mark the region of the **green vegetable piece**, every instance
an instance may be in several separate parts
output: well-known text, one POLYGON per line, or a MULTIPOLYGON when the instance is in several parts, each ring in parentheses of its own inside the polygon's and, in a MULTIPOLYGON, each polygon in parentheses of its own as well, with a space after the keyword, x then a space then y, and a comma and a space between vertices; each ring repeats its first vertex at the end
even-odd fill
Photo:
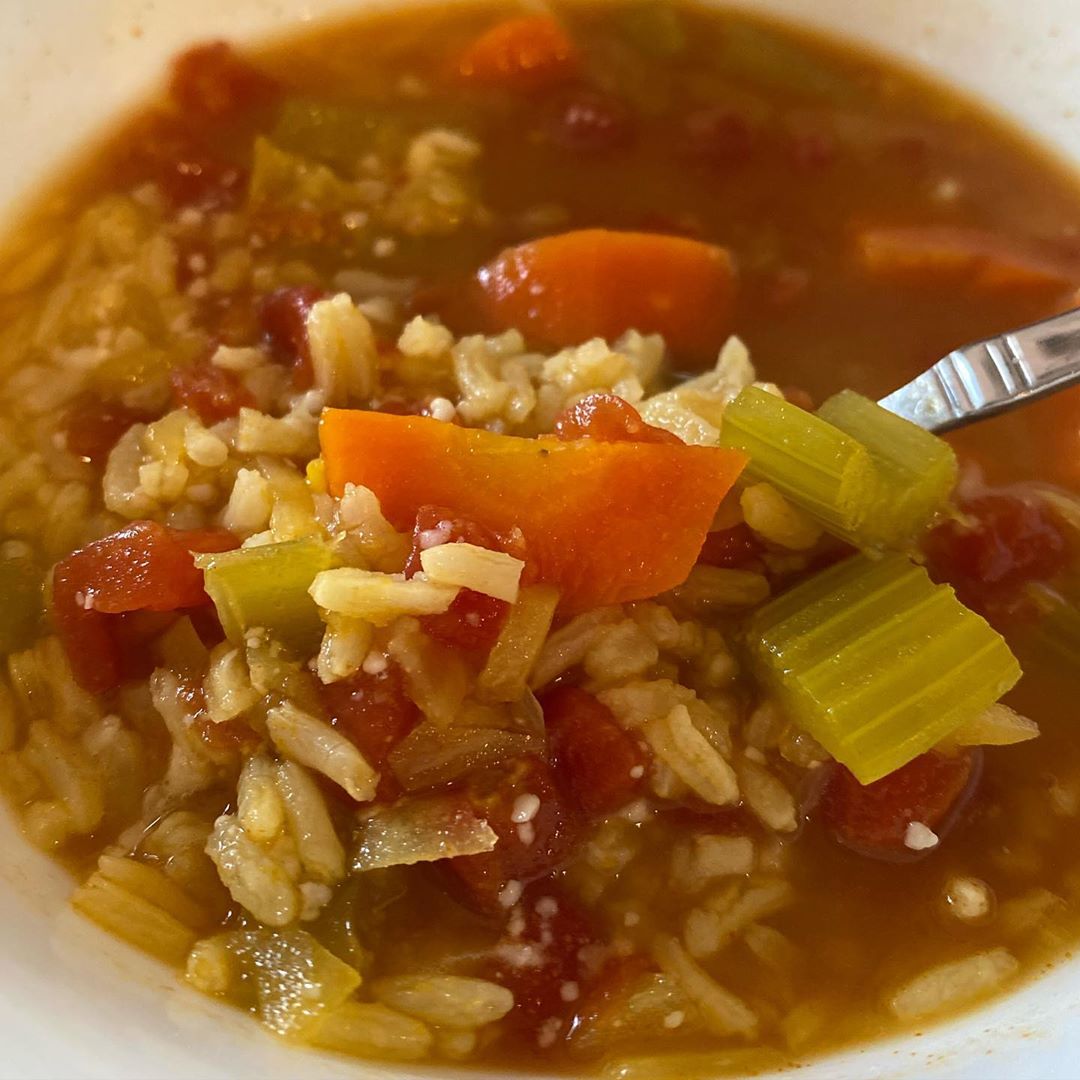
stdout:
POLYGON ((682 16, 672 5, 661 0, 644 0, 624 8, 619 14, 618 25, 625 38, 645 55, 670 59, 679 55, 686 49, 687 35, 682 16))
POLYGON ((733 19, 723 25, 715 60, 726 76, 744 81, 768 91, 780 91, 804 99, 814 99, 840 105, 858 104, 863 93, 857 81, 850 77, 834 62, 824 62, 809 48, 805 47, 794 37, 779 33, 772 27, 755 25, 741 19, 733 19))
POLYGON ((883 777, 937 744, 965 721, 983 712, 1016 684, 1022 672, 1004 640, 981 617, 962 606, 949 586, 932 584, 925 571, 897 553, 877 559, 858 554, 813 577, 761 608, 748 623, 748 645, 754 665, 782 702, 794 723, 806 730, 865 785, 883 777))
POLYGON ((858 542, 859 531, 874 496, 878 476, 868 451, 855 440, 824 421, 773 394, 755 387, 746 387, 723 413, 720 443, 723 447, 744 451, 751 458, 744 475, 751 480, 766 481, 840 537, 858 542))
POLYGON ((323 162, 350 174, 367 153, 396 156, 403 149, 406 138, 403 125, 383 112, 355 106, 321 102, 300 98, 289 98, 282 105, 277 123, 271 135, 273 143, 278 147, 293 154, 323 162))
POLYGON ((343 179, 329 167, 306 157, 283 150, 261 135, 255 140, 252 168, 248 191, 249 209, 275 211, 296 209, 329 213, 342 211, 363 204, 356 186, 343 179))
POLYGON ((204 570, 204 586, 214 603, 227 637, 235 643, 242 643, 248 629, 263 628, 274 639, 299 656, 310 656, 318 647, 324 629, 318 610, 308 591, 316 575, 334 565, 333 553, 325 543, 313 538, 244 548, 231 551, 197 556, 195 564, 204 570))
POLYGON ((879 488, 874 505, 868 512, 860 531, 865 544, 896 548, 910 547, 948 502, 957 480, 958 467, 953 449, 944 441, 853 391, 845 390, 828 399, 817 411, 817 416, 860 442, 867 450, 878 472, 879 488))
POLYGON ((43 577, 31 560, 24 558, 0 559, 0 655, 5 655, 23 648, 30 644, 35 634, 43 609, 43 577))
POLYGON ((1039 613, 1040 618, 1033 636, 1034 642, 1041 652, 1051 652, 1072 666, 1080 665, 1080 609, 1073 598, 1064 596, 1044 585, 1032 583, 1024 590, 1039 613))

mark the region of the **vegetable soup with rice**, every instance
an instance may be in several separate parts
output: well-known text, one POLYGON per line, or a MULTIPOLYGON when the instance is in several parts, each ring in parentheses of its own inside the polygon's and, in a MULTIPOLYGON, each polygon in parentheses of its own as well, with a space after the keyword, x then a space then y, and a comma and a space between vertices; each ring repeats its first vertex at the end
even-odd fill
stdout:
POLYGON ((1070 392, 941 441, 873 404, 953 346, 1072 307, 1080 284, 1076 179, 978 107, 883 60, 751 17, 652 0, 548 8, 461 5, 364 16, 246 54, 218 41, 179 56, 163 88, 21 215, 0 262, 0 647, 0 784, 28 839, 71 867, 76 910, 295 1043, 396 1062, 427 1059, 646 1080, 760 1071, 954 1013, 1041 971, 1080 938, 1080 747, 1067 710, 1080 657, 1080 397, 1070 392))

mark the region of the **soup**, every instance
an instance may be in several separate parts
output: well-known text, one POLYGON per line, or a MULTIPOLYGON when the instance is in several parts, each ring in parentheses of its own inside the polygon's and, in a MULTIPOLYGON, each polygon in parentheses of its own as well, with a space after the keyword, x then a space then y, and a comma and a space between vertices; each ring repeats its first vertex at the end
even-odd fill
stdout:
POLYGON ((1080 279, 1075 179, 979 108, 882 61, 751 17, 645 1, 539 13, 470 6, 391 13, 315 30, 245 57, 217 42, 178 58, 165 88, 23 214, 0 272, 3 394, 0 782, 29 839, 71 866, 76 909, 292 1040, 361 1056, 642 1077, 755 1071, 950 1014, 1035 974, 1075 940, 1080 876, 1070 840, 1080 808, 1080 756, 1063 706, 1074 680, 1077 398, 1069 393, 949 438, 952 449, 871 404, 955 346, 1071 307, 1080 279))

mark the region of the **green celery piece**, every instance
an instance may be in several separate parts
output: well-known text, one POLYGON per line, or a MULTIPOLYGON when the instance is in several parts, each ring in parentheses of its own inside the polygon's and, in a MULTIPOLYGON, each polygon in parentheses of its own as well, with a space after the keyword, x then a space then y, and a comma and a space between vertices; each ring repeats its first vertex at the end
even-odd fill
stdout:
POLYGON ((724 21, 714 53, 715 62, 728 78, 768 91, 777 91, 803 99, 838 105, 858 106, 865 93, 860 84, 837 64, 827 62, 809 43, 805 44, 796 36, 734 16, 724 21))
POLYGON ((720 445, 745 452, 751 459, 744 472, 748 478, 769 483, 790 500, 820 521, 830 532, 859 544, 860 530, 877 486, 877 474, 869 453, 856 440, 817 417, 758 387, 745 387, 723 412, 720 445))
POLYGON ((671 58, 682 54, 687 46, 687 35, 682 14, 668 0, 639 0, 619 11, 618 26, 623 36, 637 49, 648 56, 663 58, 671 58))
POLYGON ((1072 598, 1063 595, 1044 585, 1032 583, 1027 587, 1026 593, 1039 612, 1040 616, 1034 636, 1034 641, 1040 649, 1054 653, 1058 657, 1075 666, 1080 665, 1080 608, 1072 598))
POLYGON ((342 178, 328 166, 310 158, 284 150, 263 136, 255 139, 251 174, 248 185, 248 207, 254 211, 304 210, 323 213, 340 212, 362 204, 356 186, 342 178))
POLYGON ((3 602, 0 608, 0 655, 5 655, 28 646, 35 636, 43 611, 43 575, 30 559, 19 557, 0 560, 0 596, 3 602))
POLYGON ((197 556, 196 563, 204 572, 204 586, 215 605, 224 630, 230 641, 241 644, 248 629, 263 628, 274 639, 299 656, 309 656, 318 648, 324 627, 318 609, 308 592, 316 575, 334 565, 334 556, 328 545, 316 539, 301 540, 251 547, 197 556))
POLYGON ((940 511, 947 505, 957 480, 958 468, 954 452, 946 442, 851 390, 844 390, 828 399, 817 411, 818 416, 858 441, 867 449, 878 472, 879 488, 875 506, 868 514, 861 530, 863 537, 872 545, 900 548, 911 546, 940 511))
POLYGON ((291 153, 320 161, 349 173, 353 172, 358 162, 368 153, 377 153, 380 157, 397 156, 403 151, 407 138, 404 124, 384 109, 290 97, 283 102, 271 138, 276 146, 291 153))
POLYGON ((936 745, 964 722, 999 700, 1021 678, 1020 666, 1003 639, 983 619, 960 604, 950 586, 933 584, 924 570, 897 553, 876 558, 858 554, 818 574, 762 607, 748 623, 747 640, 754 666, 783 703, 794 723, 806 730, 865 785, 879 779, 936 745))

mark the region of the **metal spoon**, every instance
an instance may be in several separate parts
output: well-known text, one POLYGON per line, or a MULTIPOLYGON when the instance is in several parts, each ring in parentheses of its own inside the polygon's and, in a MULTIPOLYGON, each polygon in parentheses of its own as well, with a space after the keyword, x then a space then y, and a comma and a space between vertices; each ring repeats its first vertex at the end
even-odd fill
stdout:
POLYGON ((957 348, 904 386, 878 401, 881 406, 931 432, 942 432, 1007 411, 1042 396, 1080 383, 1080 309, 1075 310, 996 337, 957 348))

